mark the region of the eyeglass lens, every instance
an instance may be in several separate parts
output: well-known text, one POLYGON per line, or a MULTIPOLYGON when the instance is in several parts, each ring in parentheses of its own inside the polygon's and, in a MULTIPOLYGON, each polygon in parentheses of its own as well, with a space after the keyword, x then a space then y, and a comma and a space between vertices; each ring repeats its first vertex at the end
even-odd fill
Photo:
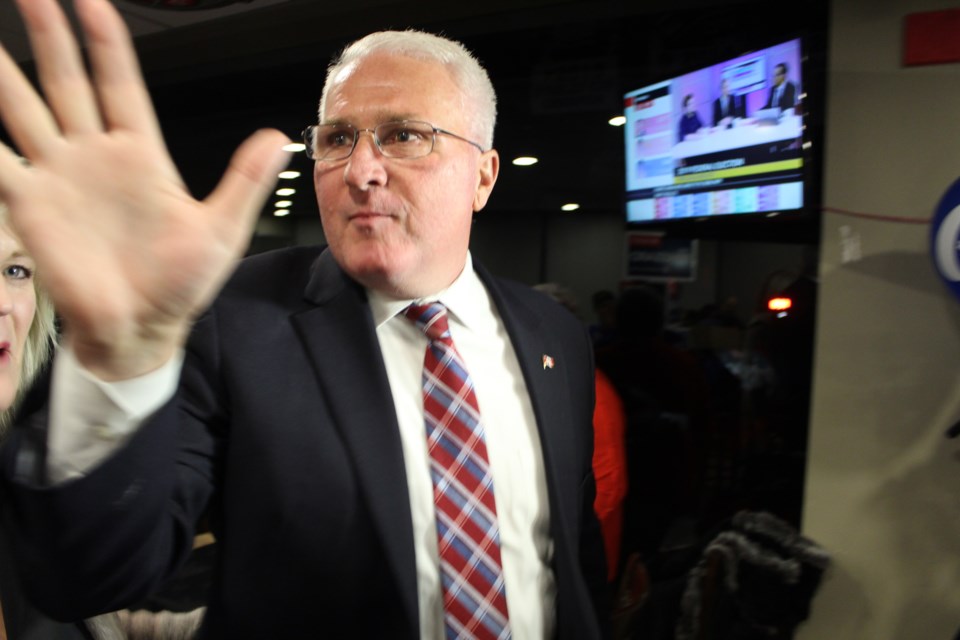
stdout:
MULTIPOLYGON (((434 128, 429 123, 414 121, 383 122, 372 130, 375 141, 384 156, 396 158, 413 158, 427 155, 433 150, 434 136, 434 128)), ((312 159, 332 161, 346 158, 350 156, 361 133, 370 129, 360 129, 348 124, 329 124, 312 127, 305 131, 306 143, 312 159)))

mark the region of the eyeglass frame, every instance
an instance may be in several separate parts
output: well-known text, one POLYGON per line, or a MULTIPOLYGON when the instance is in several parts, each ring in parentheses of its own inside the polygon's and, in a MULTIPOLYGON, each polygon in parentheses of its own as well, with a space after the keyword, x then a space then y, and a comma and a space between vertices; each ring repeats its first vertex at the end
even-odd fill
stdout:
POLYGON ((380 153, 385 157, 393 159, 418 159, 429 155, 434 151, 437 134, 443 134, 467 143, 475 147, 482 153, 489 151, 478 143, 448 130, 437 127, 429 122, 417 120, 393 120, 380 123, 372 128, 358 128, 348 123, 322 123, 306 127, 301 134, 305 147, 304 151, 308 158, 316 162, 337 162, 349 159, 355 150, 359 141, 360 134, 366 132, 371 134, 375 145, 380 153), (425 125, 432 130, 430 149, 424 155, 407 157, 399 156, 392 156, 384 152, 381 142, 375 130, 386 125, 400 125, 409 123, 425 125), (353 142, 349 153, 341 158, 330 160, 323 158, 314 158, 313 153, 313 133, 319 126, 342 126, 352 128, 354 132, 353 142))

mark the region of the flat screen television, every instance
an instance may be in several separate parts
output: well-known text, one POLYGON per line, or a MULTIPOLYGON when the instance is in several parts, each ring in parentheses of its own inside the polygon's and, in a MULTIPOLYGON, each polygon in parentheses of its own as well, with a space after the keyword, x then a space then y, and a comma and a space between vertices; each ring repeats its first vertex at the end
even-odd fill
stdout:
POLYGON ((809 181, 806 94, 801 38, 795 38, 631 91, 624 94, 626 183, 626 217, 628 226, 634 227, 687 219, 747 219, 782 214, 802 214, 808 205, 809 181))

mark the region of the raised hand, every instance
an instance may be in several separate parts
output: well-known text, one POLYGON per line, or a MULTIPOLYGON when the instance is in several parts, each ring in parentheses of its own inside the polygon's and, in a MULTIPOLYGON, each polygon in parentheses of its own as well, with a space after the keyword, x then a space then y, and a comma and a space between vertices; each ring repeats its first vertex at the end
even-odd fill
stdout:
POLYGON ((17 0, 29 34, 45 99, 40 97, 5 51, 0 48, 0 117, 19 150, 33 165, 25 168, 11 150, 0 145, 0 198, 9 206, 11 221, 37 263, 39 280, 50 292, 65 325, 65 336, 86 368, 105 379, 118 380, 145 373, 162 364, 184 340, 194 317, 210 303, 247 245, 256 217, 289 155, 281 149, 287 140, 278 130, 260 130, 241 145, 217 188, 204 201, 196 201, 187 191, 165 147, 128 32, 120 16, 106 0, 76 0, 77 13, 85 34, 92 76, 84 70, 80 49, 56 0, 17 0))

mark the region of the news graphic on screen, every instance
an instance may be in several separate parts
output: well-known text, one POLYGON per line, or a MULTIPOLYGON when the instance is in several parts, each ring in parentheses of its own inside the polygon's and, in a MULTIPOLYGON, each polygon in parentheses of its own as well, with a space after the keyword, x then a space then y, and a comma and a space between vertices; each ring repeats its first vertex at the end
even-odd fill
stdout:
POLYGON ((625 97, 626 210, 628 223, 686 218, 798 210, 804 206, 803 137, 803 87, 801 73, 801 40, 795 39, 626 93, 625 97))

